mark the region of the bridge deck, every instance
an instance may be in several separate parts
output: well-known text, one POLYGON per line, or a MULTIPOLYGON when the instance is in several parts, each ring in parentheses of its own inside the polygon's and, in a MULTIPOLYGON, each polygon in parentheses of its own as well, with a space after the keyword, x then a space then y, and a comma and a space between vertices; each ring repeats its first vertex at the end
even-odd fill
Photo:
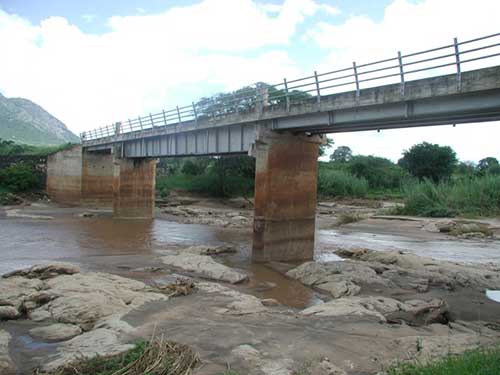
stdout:
POLYGON ((500 120, 500 66, 462 72, 460 88, 457 84, 456 74, 434 77, 407 82, 403 94, 399 84, 388 85, 321 97, 319 102, 316 98, 289 105, 277 105, 211 118, 198 117, 197 121, 192 120, 175 124, 84 141, 83 146, 90 151, 110 147, 114 144, 123 144, 123 152, 125 157, 148 157, 202 155, 215 155, 233 153, 246 153, 256 138, 259 127, 282 131, 317 133, 329 133, 384 129, 500 120))

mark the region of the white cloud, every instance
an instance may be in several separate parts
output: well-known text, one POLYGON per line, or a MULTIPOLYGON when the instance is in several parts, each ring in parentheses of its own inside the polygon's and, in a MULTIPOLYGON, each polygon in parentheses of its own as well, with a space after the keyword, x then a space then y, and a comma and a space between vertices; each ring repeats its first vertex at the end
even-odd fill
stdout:
POLYGON ((19 17, 0 10, 0 46, 3 56, 0 60, 0 89, 6 96, 21 96, 34 100, 63 121, 76 133, 122 119, 198 99, 187 94, 208 95, 207 88, 213 85, 229 89, 260 80, 274 81, 276 77, 301 75, 300 69, 288 56, 284 49, 300 23, 323 8, 311 0, 286 0, 277 14, 269 15, 250 0, 206 0, 194 5, 171 8, 160 14, 111 17, 108 22, 110 31, 102 35, 87 34, 61 17, 51 17, 35 25, 19 17))
MULTIPOLYGON (((383 19, 376 21, 366 15, 352 15, 340 24, 321 22, 307 32, 306 38, 327 52, 327 57, 316 65, 318 72, 325 72, 352 66, 352 60, 360 64, 397 56, 397 51, 401 50, 403 54, 415 52, 452 43, 455 36, 461 41, 499 32, 498 14, 500 14, 500 0, 477 0, 473 2, 462 0, 424 0, 416 2, 408 0, 394 0, 384 11, 383 19)), ((490 154, 500 156, 500 152, 494 140, 500 139, 500 123, 487 124, 460 125, 455 128, 447 127, 418 128, 377 132, 368 132, 332 135, 337 145, 347 144, 357 153, 375 154, 397 160, 402 150, 416 143, 426 140, 431 142, 452 145, 457 151, 460 158, 476 160, 490 154)), ((463 64, 462 69, 467 70, 479 67, 486 62, 463 64)), ((388 80, 363 83, 360 88, 389 83, 388 80)), ((406 78, 416 79, 433 73, 420 73, 406 78)), ((440 71, 451 73, 455 71, 455 66, 440 71)), ((397 82, 399 78, 395 76, 390 83, 397 82)), ((495 63, 488 61, 488 65, 500 63, 500 58, 495 63)), ((500 42, 500 37, 490 43, 500 42)), ((346 86, 348 91, 355 88, 346 86)))

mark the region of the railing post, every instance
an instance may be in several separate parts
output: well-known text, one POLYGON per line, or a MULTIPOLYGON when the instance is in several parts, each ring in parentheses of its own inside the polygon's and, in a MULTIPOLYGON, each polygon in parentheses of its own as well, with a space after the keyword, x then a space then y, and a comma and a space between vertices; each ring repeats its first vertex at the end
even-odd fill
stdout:
POLYGON ((154 124, 151 112, 149 115, 151 123, 151 127, 154 128, 154 124))
POLYGON ((317 102, 318 106, 320 105, 321 99, 319 83, 318 76, 316 71, 314 71, 315 82, 317 94, 317 102))
POLYGON ((255 94, 256 98, 256 111, 257 111, 259 115, 263 113, 263 108, 264 106, 263 101, 263 97, 260 89, 260 85, 258 84, 256 84, 255 94))
POLYGON ((288 90, 288 86, 286 78, 284 78, 285 97, 286 101, 286 111, 289 112, 290 110, 290 99, 288 90))
POLYGON ((195 126, 198 126, 198 119, 197 114, 196 107, 194 102, 192 102, 192 106, 195 119, 195 126))
POLYGON ((142 131, 143 130, 143 126, 142 121, 140 115, 138 118, 141 130, 142 131))
POLYGON ((117 135, 121 134, 121 130, 122 124, 121 122, 117 122, 115 125, 115 135, 117 135))
POLYGON ((405 87, 404 72, 402 59, 402 55, 400 51, 398 51, 398 56, 400 75, 401 80, 400 87, 400 92, 401 96, 404 96, 405 94, 405 87))
POLYGON ((166 127, 167 123, 165 112, 163 109, 162 111, 164 122, 164 124, 166 127))
POLYGON ((459 50, 458 41, 456 37, 454 39, 454 47, 456 60, 457 74, 457 90, 460 91, 461 89, 461 73, 460 58, 460 54, 459 50))
POLYGON ((178 106, 176 106, 178 116, 179 124, 183 121, 181 121, 181 116, 180 111, 178 106))
POLYGON ((132 120, 128 119, 129 128, 131 132, 133 132, 132 123, 131 125, 131 121, 132 120))
POLYGON ((359 81, 358 77, 357 70, 356 62, 353 62, 353 67, 355 79, 356 89, 356 100, 359 100, 360 94, 359 81))

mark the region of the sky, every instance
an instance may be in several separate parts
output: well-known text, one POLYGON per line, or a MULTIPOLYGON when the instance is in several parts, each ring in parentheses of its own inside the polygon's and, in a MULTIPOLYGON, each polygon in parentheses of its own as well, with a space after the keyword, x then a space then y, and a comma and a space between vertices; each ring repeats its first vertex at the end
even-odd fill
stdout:
MULTIPOLYGON (((316 70, 320 73, 350 66, 354 60, 359 64, 394 56, 400 49, 404 54, 451 43, 454 36, 464 40, 499 32, 500 0, 494 0, 236 0, 129 0, 115 1, 89 0, 82 2, 62 0, 0 0, 0 92, 7 97, 24 97, 36 102, 62 121, 75 133, 167 108, 188 104, 202 97, 234 89, 260 81, 273 82, 305 76, 316 70)), ((332 134, 335 146, 348 145, 355 154, 378 155, 397 161, 403 151, 422 141, 452 146, 461 160, 477 161, 487 156, 500 157, 500 123, 481 123, 370 132, 332 134)))

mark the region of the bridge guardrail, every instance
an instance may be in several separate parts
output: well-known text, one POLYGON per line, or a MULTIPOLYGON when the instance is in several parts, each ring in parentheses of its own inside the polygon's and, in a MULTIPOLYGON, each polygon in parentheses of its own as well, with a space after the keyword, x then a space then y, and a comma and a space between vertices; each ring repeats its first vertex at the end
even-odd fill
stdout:
POLYGON ((461 75, 464 70, 463 64, 475 68, 473 63, 488 59, 495 62, 489 66, 500 65, 500 50, 500 33, 498 33, 460 42, 455 38, 451 44, 413 53, 403 54, 399 51, 396 56, 385 59, 359 65, 354 62, 349 67, 323 73, 315 73, 309 76, 290 80, 284 78, 282 82, 270 85, 259 83, 248 86, 231 94, 220 94, 210 98, 205 98, 186 106, 177 106, 171 109, 133 119, 129 119, 81 133, 82 142, 115 136, 123 133, 140 132, 161 127, 177 127, 184 122, 217 117, 232 113, 256 111, 262 111, 264 107, 281 106, 289 110, 292 103, 305 100, 315 100, 321 106, 321 97, 335 93, 355 91, 358 98, 362 89, 370 87, 399 82, 401 95, 405 96, 405 84, 409 81, 429 76, 431 72, 439 75, 455 73, 458 91, 461 87, 461 75))

